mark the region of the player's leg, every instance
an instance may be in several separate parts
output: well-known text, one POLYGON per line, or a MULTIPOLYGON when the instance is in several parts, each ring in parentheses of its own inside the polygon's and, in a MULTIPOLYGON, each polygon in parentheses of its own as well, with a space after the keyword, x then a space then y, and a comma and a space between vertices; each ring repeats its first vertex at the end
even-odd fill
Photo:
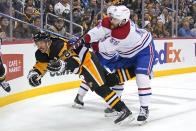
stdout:
POLYGON ((105 77, 106 73, 104 67, 101 66, 97 58, 93 53, 92 55, 92 59, 88 62, 83 65, 82 74, 84 76, 85 80, 89 86, 97 95, 101 96, 110 107, 115 109, 116 111, 121 112, 121 113, 117 119, 113 122, 117 123, 125 119, 132 114, 131 112, 124 103, 120 100, 120 96, 119 98, 114 91, 110 89, 108 85, 107 86, 105 77))
POLYGON ((74 104, 73 107, 75 108, 79 108, 79 109, 83 107, 84 105, 83 99, 88 91, 89 89, 89 87, 87 83, 83 80, 78 90, 78 92, 74 100, 74 104))
MULTIPOLYGON (((118 84, 112 87, 109 88, 114 91, 115 91, 116 95, 121 98, 122 93, 124 89, 124 84, 122 83, 120 84, 118 84)), ((106 117, 112 117, 118 115, 118 113, 113 109, 109 106, 106 106, 108 107, 104 110, 105 116, 106 117)))
MULTIPOLYGON (((117 93, 117 94, 120 98, 122 94, 122 92, 124 89, 123 82, 130 80, 134 77, 135 77, 134 68, 133 66, 125 69, 122 69, 124 68, 116 70, 115 74, 117 75, 120 80, 120 84, 117 85, 111 88, 117 93)), ((117 115, 117 113, 111 108, 109 107, 105 109, 104 112, 106 117, 109 117, 117 115)))
POLYGON ((3 89, 7 92, 10 92, 11 89, 9 84, 5 79, 6 75, 6 71, 4 66, 3 65, 1 57, 0 58, 0 84, 3 89))
POLYGON ((140 112, 137 119, 139 122, 143 122, 147 120, 149 113, 149 107, 151 99, 152 92, 150 84, 150 77, 149 77, 151 73, 152 68, 154 63, 154 46, 155 45, 151 44, 139 54, 141 55, 137 57, 136 68, 135 72, 136 74, 136 81, 138 88, 138 92, 140 103, 140 112))

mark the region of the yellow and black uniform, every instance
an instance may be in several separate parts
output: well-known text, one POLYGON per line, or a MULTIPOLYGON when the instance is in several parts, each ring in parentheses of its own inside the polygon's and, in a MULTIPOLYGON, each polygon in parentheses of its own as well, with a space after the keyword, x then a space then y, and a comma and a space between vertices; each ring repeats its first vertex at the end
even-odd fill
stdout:
MULTIPOLYGON (((67 64, 66 63, 67 68, 71 68, 73 67, 75 68, 71 71, 74 73, 81 75, 83 75, 86 82, 93 91, 94 91, 106 101, 108 105, 112 107, 117 111, 122 111, 122 109, 124 109, 128 111, 129 114, 130 112, 126 106, 120 99, 116 94, 115 92, 111 90, 107 84, 106 80, 107 78, 107 72, 104 67, 100 64, 99 60, 96 55, 88 50, 89 49, 83 46, 81 46, 76 49, 72 50, 70 58, 62 57, 62 60, 66 62, 67 64), (69 61, 70 59, 75 61, 75 63, 69 61), (78 65, 78 67, 76 66, 74 65, 78 65)), ((67 44, 66 40, 61 39, 57 38, 52 38, 51 41, 51 45, 49 49, 48 53, 42 53, 41 51, 37 50, 35 54, 35 55, 37 62, 34 66, 34 70, 38 71, 40 75, 45 73, 43 72, 47 70, 47 67, 50 61, 58 59, 67 48, 67 44)), ((117 77, 116 79, 114 75, 113 77, 109 79, 113 79, 113 82, 117 80, 117 77)))
MULTIPOLYGON (((0 57, 0 85, 6 92, 10 92, 11 90, 9 83, 5 80, 6 76, 6 70, 3 64, 3 62, 1 56, 0 57)), ((2 43, 2 39, 0 37, 0 45, 2 43)))
POLYGON ((129 67, 131 68, 123 68, 116 70, 115 74, 117 75, 120 81, 120 83, 123 83, 127 81, 132 79, 134 76, 135 78, 134 67, 129 67))
POLYGON ((4 80, 5 80, 6 74, 5 67, 4 69, 3 63, 1 57, 0 58, 0 82, 4 80))

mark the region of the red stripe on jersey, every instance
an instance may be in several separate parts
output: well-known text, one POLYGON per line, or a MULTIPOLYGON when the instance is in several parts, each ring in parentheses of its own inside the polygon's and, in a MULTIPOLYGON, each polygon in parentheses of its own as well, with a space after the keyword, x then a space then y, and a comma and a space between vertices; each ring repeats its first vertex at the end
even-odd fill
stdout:
POLYGON ((138 88, 138 90, 150 90, 152 88, 138 88))

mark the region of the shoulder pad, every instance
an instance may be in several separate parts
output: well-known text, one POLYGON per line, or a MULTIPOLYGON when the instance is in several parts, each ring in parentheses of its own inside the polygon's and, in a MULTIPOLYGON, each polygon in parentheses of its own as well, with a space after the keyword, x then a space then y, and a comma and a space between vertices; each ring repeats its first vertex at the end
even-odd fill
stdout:
POLYGON ((105 17, 107 18, 103 18, 101 23, 103 27, 110 29, 111 21, 111 17, 105 17))

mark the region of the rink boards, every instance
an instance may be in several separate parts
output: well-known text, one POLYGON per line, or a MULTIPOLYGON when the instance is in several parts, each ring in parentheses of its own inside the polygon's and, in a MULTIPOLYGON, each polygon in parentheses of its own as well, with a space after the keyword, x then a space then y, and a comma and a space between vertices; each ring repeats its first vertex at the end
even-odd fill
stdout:
MULTIPOLYGON (((27 79, 27 75, 29 71, 35 63, 35 55, 36 47, 32 41, 23 41, 19 42, 4 42, 2 46, 1 50, 3 54, 3 60, 5 64, 7 72, 7 79, 11 86, 12 90, 10 93, 6 93, 3 89, 0 89, 0 107, 14 102, 36 96, 58 91, 79 87, 80 83, 80 79, 77 75, 73 75, 55 74, 47 73, 45 77, 42 80, 41 86, 34 88, 29 85, 27 79)), ((184 39, 157 39, 154 41, 156 50, 154 56, 156 56, 155 64, 153 69, 155 77, 186 73, 192 72, 196 72, 196 39, 182 38, 184 39)))

